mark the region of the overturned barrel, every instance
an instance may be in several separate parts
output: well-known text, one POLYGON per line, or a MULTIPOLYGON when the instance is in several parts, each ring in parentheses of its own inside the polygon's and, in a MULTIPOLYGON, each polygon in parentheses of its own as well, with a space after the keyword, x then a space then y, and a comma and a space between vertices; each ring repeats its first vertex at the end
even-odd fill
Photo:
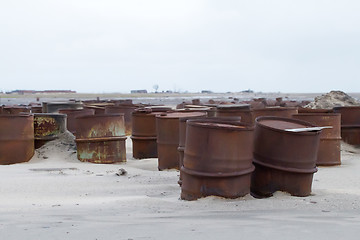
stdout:
POLYGON ((358 146, 359 144, 360 146, 360 106, 347 106, 345 107, 334 107, 333 110, 336 113, 340 113, 341 115, 341 136, 343 141, 349 144, 358 146))
POLYGON ((41 147, 42 146, 46 143, 55 139, 59 137, 60 134, 65 132, 66 130, 66 116, 65 114, 49 113, 35 113, 34 116, 34 127, 35 147, 36 149, 41 147))
POLYGON ((309 127, 316 127, 315 125, 301 120, 276 117, 257 117, 255 126, 253 162, 255 166, 255 170, 252 175, 251 188, 252 195, 256 197, 269 197, 276 191, 284 191, 296 196, 308 196, 311 192, 313 174, 317 171, 316 162, 320 137, 320 130, 309 127), (308 131, 306 128, 313 129, 308 131))
POLYGON ((74 136, 76 133, 76 118, 82 116, 90 115, 94 115, 95 114, 95 110, 91 109, 59 109, 59 113, 64 114, 66 114, 67 118, 67 130, 71 132, 74 136))
POLYGON ((292 116, 293 118, 309 122, 315 125, 322 127, 327 126, 332 128, 327 128, 322 130, 320 135, 320 139, 318 152, 316 164, 319 166, 341 165, 340 150, 341 130, 340 125, 341 119, 341 115, 336 113, 300 113, 292 116))
POLYGON ((225 105, 219 105, 216 107, 216 111, 215 116, 218 117, 237 117, 235 116, 241 117, 241 121, 244 123, 252 125, 253 123, 253 114, 251 110, 251 106, 248 104, 227 104, 229 105, 223 104, 225 105))
POLYGON ((133 157, 136 159, 153 158, 158 158, 157 147, 156 120, 156 115, 166 112, 171 111, 171 107, 161 106, 163 107, 149 107, 136 110, 132 114, 132 134, 131 138, 132 142, 133 157))
POLYGON ((156 116, 157 145, 158 153, 158 170, 170 169, 174 168, 175 169, 179 169, 179 156, 178 152, 179 140, 179 119, 183 117, 199 116, 199 113, 195 112, 182 112, 184 113, 177 112, 172 113, 167 113, 161 114, 156 116))
POLYGON ((126 147, 125 145, 126 137, 125 133, 124 114, 106 114, 104 115, 92 115, 80 116, 76 118, 76 134, 77 156, 80 161, 96 163, 114 163, 126 161, 126 147))
POLYGON ((34 120, 32 115, 26 114, 20 114, 18 115, 0 115, 0 165, 19 163, 26 162, 30 160, 34 154, 34 120))
POLYGON ((193 200, 212 195, 230 198, 235 198, 243 196, 250 192, 250 178, 254 168, 252 161, 253 139, 253 127, 240 123, 224 123, 216 121, 212 122, 200 120, 188 120, 187 124, 185 150, 183 164, 181 168, 182 179, 181 190, 181 198, 187 200, 193 200))

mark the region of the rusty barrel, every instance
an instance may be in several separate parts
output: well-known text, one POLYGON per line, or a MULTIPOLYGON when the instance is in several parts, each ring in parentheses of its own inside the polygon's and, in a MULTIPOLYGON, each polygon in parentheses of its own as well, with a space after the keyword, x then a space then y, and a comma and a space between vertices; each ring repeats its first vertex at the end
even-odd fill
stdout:
POLYGON ((105 114, 103 115, 89 115, 76 117, 76 133, 77 155, 79 161, 97 163, 109 163, 126 162, 126 147, 125 143, 126 139, 125 131, 124 114, 105 114))
POLYGON ((253 116, 254 122, 256 118, 262 116, 274 116, 279 117, 292 118, 292 114, 293 115, 298 113, 297 107, 265 107, 267 108, 255 109, 253 111, 253 116))
POLYGON ((298 113, 333 113, 333 110, 331 109, 317 109, 305 108, 299 107, 298 109, 298 113))
POLYGON ((81 109, 83 108, 83 104, 81 102, 69 101, 67 102, 43 102, 43 113, 58 113, 59 111, 59 109, 81 109))
POLYGON ((341 119, 341 115, 337 113, 300 113, 292 116, 293 118, 309 122, 315 125, 320 126, 330 126, 333 128, 327 129, 322 129, 320 136, 320 140, 317 158, 316 165, 322 166, 341 165, 340 150, 341 130, 340 125, 341 119))
POLYGON ((55 139, 62 133, 66 132, 66 115, 64 114, 50 113, 35 113, 34 116, 34 127, 35 147, 36 149, 41 147, 42 146, 46 143, 55 139))
POLYGON ((132 114, 132 137, 131 135, 132 143, 133 156, 135 159, 154 158, 158 158, 157 147, 156 122, 156 115, 158 115, 172 110, 171 107, 146 107, 148 108, 143 108, 135 110, 132 114))
POLYGON ((187 124, 185 148, 183 164, 181 168, 182 177, 181 192, 181 198, 187 200, 195 200, 199 198, 212 195, 230 198, 235 198, 243 196, 250 192, 250 184, 251 174, 254 169, 252 162, 253 138, 253 127, 242 123, 231 123, 218 121, 210 122, 206 120, 198 120, 188 120, 187 124))
POLYGON ((313 174, 317 171, 316 162, 321 131, 317 130, 313 131, 308 131, 292 132, 288 130, 311 127, 315 127, 315 125, 308 122, 295 119, 275 117, 258 117, 255 123, 254 146, 253 161, 255 166, 255 170, 252 175, 251 188, 251 192, 254 197, 269 197, 276 191, 284 191, 296 196, 308 196, 311 192, 313 174))
POLYGON ((42 113, 42 108, 43 110, 42 106, 31 106, 31 113, 42 113))
POLYGON ((177 112, 172 113, 164 113, 156 116, 157 145, 158 155, 158 170, 171 169, 179 169, 179 155, 178 151, 179 141, 179 118, 185 117, 198 116, 198 112, 182 112, 184 113, 177 112))
POLYGON ((241 121, 247 124, 253 124, 253 114, 252 112, 249 104, 231 104, 227 105, 226 104, 222 105, 217 105, 215 116, 218 117, 233 117, 237 116, 241 117, 241 121))
POLYGON ((30 113, 30 108, 25 106, 4 106, 3 110, 3 114, 15 114, 26 113, 30 113))
POLYGON ((19 114, 17 115, 0 115, 0 165, 19 163, 26 162, 30 160, 34 154, 34 120, 33 115, 27 114, 19 114))
POLYGON ((132 114, 138 106, 136 105, 118 105, 116 106, 106 106, 105 109, 105 114, 119 113, 123 113, 124 114, 125 124, 125 129, 126 135, 131 135, 132 129, 132 114))
POLYGON ((76 133, 76 117, 89 115, 93 115, 95 114, 95 110, 91 109, 59 109, 59 113, 62 114, 66 114, 67 118, 67 130, 71 132, 74 136, 76 133))
POLYGON ((336 113, 340 113, 341 115, 341 136, 343 141, 349 144, 354 145, 360 145, 360 106, 350 106, 346 107, 334 107, 333 110, 336 113))

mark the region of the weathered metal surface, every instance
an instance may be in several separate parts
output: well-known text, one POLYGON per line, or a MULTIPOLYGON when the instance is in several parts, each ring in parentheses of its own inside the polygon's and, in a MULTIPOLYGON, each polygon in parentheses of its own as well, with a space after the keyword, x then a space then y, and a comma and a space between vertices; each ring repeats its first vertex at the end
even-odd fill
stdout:
POLYGON ((34 120, 32 115, 26 114, 20 114, 18 115, 0 115, 0 165, 19 163, 26 162, 30 160, 34 154, 34 120))
POLYGON ((332 128, 322 130, 320 136, 320 140, 317 158, 316 164, 320 166, 321 165, 325 166, 330 165, 341 165, 340 149, 341 131, 340 125, 341 119, 341 114, 331 113, 300 113, 292 116, 293 118, 309 122, 315 125, 320 126, 331 126, 332 128))
POLYGON ((47 113, 35 113, 34 116, 34 132, 35 144, 35 148, 38 148, 42 146, 46 143, 55 139, 58 138, 59 134, 64 133, 66 130, 66 116, 65 114, 47 113))
POLYGON ((105 113, 105 107, 98 106, 94 106, 86 105, 88 106, 84 106, 84 109, 94 110, 94 114, 97 115, 104 115, 105 113))
POLYGON ((360 145, 360 106, 350 106, 346 107, 336 107, 332 109, 336 113, 340 113, 341 115, 341 136, 343 141, 349 144, 354 145, 360 145))
POLYGON ((154 158, 158 158, 157 147, 156 122, 156 115, 172 110, 170 107, 155 107, 153 108, 146 108, 137 110, 132 113, 132 137, 131 135, 133 150, 133 156, 135 159, 154 158))
POLYGON ((31 113, 42 113, 42 108, 43 110, 42 106, 31 106, 31 113))
POLYGON ((317 109, 305 108, 299 107, 298 109, 298 113, 333 113, 333 110, 331 109, 317 109))
POLYGON ((119 113, 123 113, 124 114, 125 124, 125 129, 126 135, 131 135, 132 131, 132 114, 135 110, 135 109, 139 107, 140 106, 134 105, 119 105, 115 106, 106 106, 105 109, 105 114, 119 113))
POLYGON ((113 163, 126 161, 126 151, 125 142, 126 138, 125 133, 124 114, 105 114, 103 115, 89 115, 76 117, 76 134, 77 156, 80 161, 96 163, 113 163))
MULTIPOLYGON (((204 122, 217 123, 240 123, 241 119, 241 117, 206 117, 206 115, 202 115, 204 116, 194 117, 184 117, 179 119, 180 123, 179 128, 179 145, 178 149, 179 155, 179 164, 180 170, 183 165, 184 152, 185 148, 186 136, 187 121, 196 121, 200 119, 204 122)), ((182 181, 182 172, 180 171, 179 181, 178 182, 181 187, 182 181)))
POLYGON ((182 175, 181 194, 181 198, 187 200, 194 200, 203 197, 213 195, 229 198, 235 198, 243 196, 250 192, 250 181, 251 173, 254 169, 252 162, 253 138, 253 128, 241 123, 220 123, 204 121, 201 119, 194 121, 189 120, 187 123, 184 162, 181 168, 182 175))
POLYGON ((293 115, 298 113, 298 111, 296 107, 269 107, 265 108, 259 109, 254 109, 253 112, 253 116, 254 122, 256 118, 262 116, 273 116, 280 117, 291 118, 292 116, 293 115))
POLYGON ((59 109, 81 109, 83 108, 83 104, 80 102, 70 101, 68 102, 48 102, 44 103, 43 101, 43 112, 46 113, 58 113, 59 111, 59 109), (44 112, 44 105, 46 109, 44 112))
POLYGON ((313 131, 295 132, 285 131, 285 129, 311 127, 315 127, 315 125, 301 120, 276 117, 260 117, 256 119, 255 129, 253 161, 256 168, 252 176, 251 189, 252 195, 256 197, 266 197, 271 196, 274 191, 284 191, 296 196, 308 196, 311 192, 311 182, 313 174, 317 171, 316 162, 320 137, 320 131, 313 131))
POLYGON ((15 114, 26 113, 30 113, 30 108, 25 106, 4 106, 3 109, 3 114, 15 114))
POLYGON ((228 105, 218 105, 217 108, 215 115, 217 117, 233 117, 237 116, 241 117, 241 121, 247 124, 253 124, 253 114, 250 108, 250 105, 248 104, 242 104, 234 105, 236 104, 232 104, 228 105))
POLYGON ((178 112, 174 113, 170 113, 162 114, 156 116, 157 145, 158 155, 158 170, 170 169, 174 168, 179 170, 179 156, 178 152, 179 138, 179 118, 185 117, 198 116, 198 112, 185 112, 183 113, 178 112))
POLYGON ((68 115, 67 116, 67 130, 76 135, 76 117, 84 116, 89 115, 93 115, 95 114, 95 110, 91 109, 59 109, 59 113, 68 115))

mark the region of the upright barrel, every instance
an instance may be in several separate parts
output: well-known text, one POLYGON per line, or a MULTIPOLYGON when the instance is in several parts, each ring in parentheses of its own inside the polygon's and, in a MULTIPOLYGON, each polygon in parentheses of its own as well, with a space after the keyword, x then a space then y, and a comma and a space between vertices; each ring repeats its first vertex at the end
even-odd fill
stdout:
POLYGON ((241 121, 244 123, 252 125, 254 120, 253 114, 252 112, 249 104, 231 104, 227 105, 225 104, 223 105, 218 105, 216 111, 215 116, 218 117, 237 117, 235 116, 241 117, 241 121))
POLYGON ((341 115, 341 136, 343 141, 349 144, 359 146, 360 144, 360 106, 348 106, 344 107, 334 107, 333 110, 336 113, 340 113, 341 115))
POLYGON ((253 127, 240 123, 233 123, 214 121, 200 120, 188 120, 187 124, 185 148, 183 165, 181 168, 182 177, 181 192, 181 198, 187 200, 193 200, 212 195, 230 198, 235 198, 243 196, 250 192, 250 176, 254 169, 252 162, 253 138, 253 127))
POLYGON ((341 165, 340 149, 341 131, 340 125, 341 121, 341 115, 337 113, 300 113, 292 116, 293 118, 309 122, 315 125, 320 126, 328 126, 332 128, 322 129, 320 136, 320 140, 317 158, 316 164, 319 166, 341 165))
POLYGON ((19 163, 26 162, 30 160, 34 154, 34 120, 33 115, 27 114, 19 114, 17 115, 0 115, 0 165, 19 163))
POLYGON ((105 114, 119 113, 123 113, 124 115, 125 123, 126 135, 131 135, 132 129, 132 114, 135 110, 135 109, 139 107, 139 106, 131 104, 132 105, 126 105, 120 104, 122 105, 112 106, 106 106, 105 109, 105 114))
POLYGON ((35 113, 34 116, 34 130, 35 144, 35 148, 39 148, 48 142, 58 138, 60 134, 65 132, 66 130, 66 115, 64 114, 52 113, 35 113))
POLYGON ((59 113, 62 114, 66 114, 67 118, 66 127, 67 125, 67 130, 71 132, 74 136, 76 133, 76 118, 82 116, 90 115, 94 115, 95 114, 95 110, 91 109, 59 109, 59 113))
POLYGON ((43 102, 43 113, 58 113, 59 111, 59 109, 81 109, 83 108, 83 104, 80 102, 73 101, 69 101, 67 102, 43 102))
POLYGON ((96 163, 114 163, 126 161, 126 152, 125 139, 126 141, 124 118, 124 114, 106 114, 104 115, 91 115, 81 116, 76 118, 76 134, 77 156, 80 161, 96 163))
POLYGON ((305 131, 307 128, 316 126, 308 122, 295 119, 275 117, 257 117, 255 128, 253 161, 255 166, 255 170, 252 175, 251 190, 252 195, 256 197, 267 197, 272 195, 276 191, 284 191, 296 196, 308 196, 311 192, 313 174, 317 171, 316 162, 320 137, 320 130, 305 131))
POLYGON ((288 118, 292 118, 292 114, 293 115, 298 113, 298 108, 296 107, 267 107, 266 108, 254 109, 253 112, 254 121, 257 117, 264 116, 272 116, 288 118))

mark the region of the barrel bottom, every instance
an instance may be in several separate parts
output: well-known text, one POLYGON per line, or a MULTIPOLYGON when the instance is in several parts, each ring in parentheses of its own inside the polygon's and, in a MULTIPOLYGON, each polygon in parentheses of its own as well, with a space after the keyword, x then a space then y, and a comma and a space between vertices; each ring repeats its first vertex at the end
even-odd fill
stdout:
POLYGON ((122 162, 126 162, 126 152, 125 139, 118 140, 114 140, 108 139, 110 140, 102 140, 98 141, 90 140, 89 141, 83 140, 76 140, 77 148, 77 156, 79 160, 83 162, 87 162, 105 164, 115 163, 122 162))
POLYGON ((318 166, 328 166, 341 165, 341 157, 340 148, 341 150, 340 143, 340 139, 320 139, 319 147, 318 152, 316 164, 318 166))
POLYGON ((346 127, 341 127, 341 136, 343 141, 351 145, 360 146, 360 126, 354 126, 348 127, 344 126, 346 127))
POLYGON ((234 199, 235 198, 242 197, 250 193, 250 188, 251 172, 246 174, 237 176, 219 177, 215 177, 195 175, 190 174, 184 171, 184 168, 181 168, 182 175, 181 194, 181 199, 190 201, 209 196, 217 196, 221 197, 234 199))
POLYGON ((133 158, 138 159, 152 158, 156 158, 158 157, 157 148, 156 138, 143 139, 137 139, 134 137, 130 137, 132 138, 133 152, 133 158))
POLYGON ((179 157, 177 147, 178 149, 178 144, 163 144, 157 143, 158 157, 158 168, 161 172, 161 170, 171 169, 175 169, 179 170, 179 157))
POLYGON ((304 197, 311 195, 311 190, 313 177, 313 173, 301 173, 289 172, 268 167, 260 165, 261 164, 254 163, 255 169, 251 177, 251 194, 253 197, 260 198, 271 197, 275 191, 280 191, 287 192, 294 196, 304 197))

